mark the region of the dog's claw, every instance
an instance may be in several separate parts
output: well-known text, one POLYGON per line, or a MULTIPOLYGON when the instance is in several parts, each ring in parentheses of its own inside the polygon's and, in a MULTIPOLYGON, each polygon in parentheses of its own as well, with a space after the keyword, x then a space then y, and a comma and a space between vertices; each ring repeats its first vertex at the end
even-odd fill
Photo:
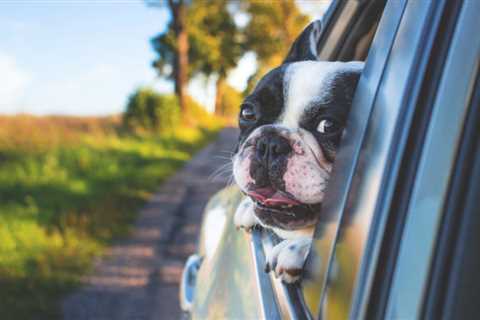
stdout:
POLYGON ((293 283, 299 281, 301 278, 303 266, 309 250, 311 242, 311 238, 299 238, 301 239, 284 240, 272 248, 267 255, 267 262, 264 270, 267 272, 273 271, 276 278, 280 278, 281 281, 285 283, 293 283))

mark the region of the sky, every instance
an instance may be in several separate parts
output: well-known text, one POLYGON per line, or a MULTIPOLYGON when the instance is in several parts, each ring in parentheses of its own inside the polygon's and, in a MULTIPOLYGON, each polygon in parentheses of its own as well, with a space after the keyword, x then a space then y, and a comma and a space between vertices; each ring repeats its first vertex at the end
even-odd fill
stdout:
MULTIPOLYGON (((165 29, 170 17, 167 9, 147 7, 142 0, 53 0, 45 1, 23 0, 1 0, 0 5, 0 28, 2 35, 0 42, 0 114, 30 113, 40 115, 52 114, 73 115, 102 115, 115 114, 123 111, 129 94, 141 86, 151 86, 161 92, 172 92, 173 86, 171 82, 158 78, 151 64, 156 56, 150 45, 149 39, 165 29)), ((255 54, 248 54, 241 59, 237 68, 231 72, 228 82, 241 91, 245 87, 247 78, 256 70, 255 54)), ((213 81, 199 77, 190 82, 189 91, 193 97, 211 109, 213 105, 214 93, 213 81)), ((298 4, 314 17, 325 8, 325 1, 299 0, 298 4)))

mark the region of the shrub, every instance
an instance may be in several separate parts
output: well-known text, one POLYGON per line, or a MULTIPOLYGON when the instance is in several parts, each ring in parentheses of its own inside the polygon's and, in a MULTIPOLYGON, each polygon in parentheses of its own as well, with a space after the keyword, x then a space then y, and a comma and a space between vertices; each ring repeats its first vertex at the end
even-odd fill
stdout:
POLYGON ((238 91, 230 85, 225 85, 221 103, 221 115, 228 118, 235 118, 238 114, 240 106, 243 100, 242 93, 238 91))
POLYGON ((189 96, 188 95, 186 101, 188 113, 186 116, 187 116, 187 120, 195 125, 198 125, 203 123, 204 122, 208 122, 210 118, 214 118, 214 115, 210 113, 199 103, 191 97, 189 96))
POLYGON ((131 131, 160 132, 172 129, 179 124, 180 118, 180 110, 177 98, 174 95, 160 94, 149 88, 140 88, 132 94, 129 98, 124 116, 124 123, 127 129, 131 131))

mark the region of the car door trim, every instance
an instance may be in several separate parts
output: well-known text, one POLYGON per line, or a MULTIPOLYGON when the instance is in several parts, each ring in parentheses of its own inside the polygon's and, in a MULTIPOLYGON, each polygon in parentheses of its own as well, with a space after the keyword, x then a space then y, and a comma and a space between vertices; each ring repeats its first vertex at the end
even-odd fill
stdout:
POLYGON ((266 264, 266 259, 262 243, 262 231, 257 229, 252 230, 250 246, 251 246, 252 258, 256 272, 255 276, 258 284, 258 294, 264 319, 281 319, 278 306, 275 297, 269 275, 264 271, 264 267, 266 264))
POLYGON ((456 147, 461 136, 464 121, 467 113, 478 66, 478 58, 480 54, 480 37, 470 37, 474 26, 478 26, 478 12, 480 8, 480 3, 476 1, 464 1, 453 37, 436 98, 434 104, 434 108, 424 144, 424 148, 409 206, 386 311, 386 318, 401 316, 417 318, 421 317, 429 275, 439 224, 443 215, 444 205, 457 151, 456 147), (415 260, 411 260, 411 252, 415 252, 415 260), (421 234, 423 241, 417 241, 421 234), (454 146, 452 148, 438 146, 454 146), (443 134, 447 130, 448 134, 443 134))

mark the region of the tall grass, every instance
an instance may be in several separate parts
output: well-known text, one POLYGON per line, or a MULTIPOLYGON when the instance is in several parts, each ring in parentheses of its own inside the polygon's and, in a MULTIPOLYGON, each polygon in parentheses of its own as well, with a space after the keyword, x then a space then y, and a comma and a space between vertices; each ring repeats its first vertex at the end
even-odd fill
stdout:
POLYGON ((127 234, 138 208, 164 179, 190 159, 191 155, 213 137, 218 127, 211 122, 208 129, 199 127, 183 127, 162 136, 148 136, 138 137, 119 134, 118 129, 120 118, 38 118, 27 116, 13 117, 0 117, 0 319, 58 318, 59 314, 59 298, 78 284, 79 278, 90 269, 92 258, 101 254, 106 245, 116 238, 127 234))

